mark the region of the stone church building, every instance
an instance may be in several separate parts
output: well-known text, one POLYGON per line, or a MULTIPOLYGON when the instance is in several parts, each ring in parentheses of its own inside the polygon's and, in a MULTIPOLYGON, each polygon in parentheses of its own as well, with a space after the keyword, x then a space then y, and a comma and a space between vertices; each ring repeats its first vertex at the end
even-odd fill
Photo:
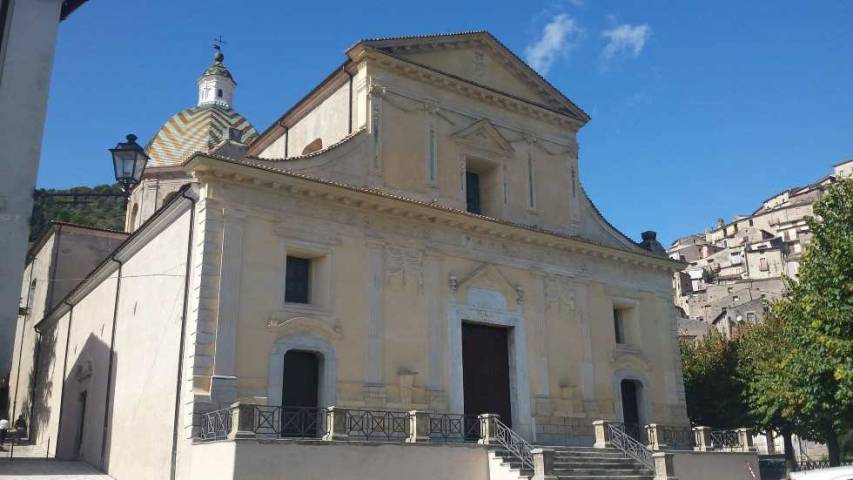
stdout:
MULTIPOLYGON (((37 345, 37 351, 14 352, 19 381, 10 389, 30 425, 30 437, 59 458, 79 457, 118 478, 310 478, 262 475, 259 471, 298 471, 310 457, 319 478, 331 478, 340 458, 312 457, 320 446, 239 438, 200 442, 209 414, 236 404, 274 408, 285 406, 377 412, 421 411, 454 415, 498 414, 502 423, 531 443, 592 445, 594 419, 688 426, 677 342, 671 278, 684 264, 667 258, 650 231, 637 243, 607 223, 579 182, 577 133, 591 117, 487 32, 453 34, 362 40, 346 51, 345 61, 261 134, 234 109, 236 83, 220 52, 199 80, 198 104, 171 117, 147 146, 151 162, 129 201, 125 240, 40 318, 19 316, 19 334, 36 338, 15 345, 37 345)), ((489 478, 473 446, 454 450, 435 462, 435 472, 406 472, 408 478, 443 478, 440 464, 474 462, 446 478, 489 478)), ((423 449, 397 444, 392 457, 401 462, 423 449)))

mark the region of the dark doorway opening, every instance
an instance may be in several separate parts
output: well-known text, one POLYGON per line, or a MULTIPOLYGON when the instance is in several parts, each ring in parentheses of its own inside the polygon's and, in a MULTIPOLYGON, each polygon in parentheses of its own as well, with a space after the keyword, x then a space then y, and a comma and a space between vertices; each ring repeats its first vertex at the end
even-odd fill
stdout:
POLYGON ((318 432, 318 421, 320 417, 318 397, 319 379, 319 359, 315 352, 295 350, 286 351, 284 358, 281 424, 281 435, 288 437, 315 437, 318 432))
POLYGON ((509 329, 470 323, 462 323, 463 382, 464 396, 464 412, 466 416, 487 413, 494 413, 500 415, 500 420, 508 426, 512 427, 512 419, 510 391, 509 356, 508 345, 509 329))
POLYGON ((77 434, 75 441, 74 458, 80 458, 81 456, 84 437, 84 431, 86 416, 87 391, 82 391, 79 396, 80 408, 80 413, 77 434))
POLYGON ((626 433, 637 440, 641 442, 641 433, 639 401, 639 391, 641 387, 638 381, 632 380, 622 380, 620 384, 623 419, 624 427, 626 433))

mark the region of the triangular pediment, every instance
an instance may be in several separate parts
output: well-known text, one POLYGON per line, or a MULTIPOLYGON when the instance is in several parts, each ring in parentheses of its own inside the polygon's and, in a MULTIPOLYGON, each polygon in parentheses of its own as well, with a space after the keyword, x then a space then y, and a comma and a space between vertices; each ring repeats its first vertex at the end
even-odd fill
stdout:
POLYGON ((506 309, 516 309, 520 290, 517 285, 510 281, 503 272, 493 264, 484 263, 474 267, 458 279, 458 298, 460 302, 483 308, 489 308, 497 310, 506 309))
POLYGON ((462 143, 474 147, 498 153, 507 154, 512 153, 514 150, 511 143, 503 136, 493 124, 486 119, 482 119, 473 123, 467 127, 453 134, 453 138, 462 143))
POLYGON ((568 114, 584 122, 589 120, 588 115, 493 36, 487 32, 467 32, 463 33, 364 40, 359 44, 379 50, 404 60, 481 85, 496 91, 568 114))

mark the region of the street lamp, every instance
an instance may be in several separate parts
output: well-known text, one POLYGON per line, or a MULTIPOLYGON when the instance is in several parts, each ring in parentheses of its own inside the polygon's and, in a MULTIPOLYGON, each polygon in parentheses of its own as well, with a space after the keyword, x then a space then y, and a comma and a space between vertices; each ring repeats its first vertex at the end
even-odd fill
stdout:
POLYGON ((136 143, 137 137, 133 134, 126 135, 126 142, 119 142, 115 148, 109 149, 112 155, 116 180, 121 186, 126 197, 129 197, 130 193, 136 185, 140 183, 146 165, 149 158, 142 147, 136 143))

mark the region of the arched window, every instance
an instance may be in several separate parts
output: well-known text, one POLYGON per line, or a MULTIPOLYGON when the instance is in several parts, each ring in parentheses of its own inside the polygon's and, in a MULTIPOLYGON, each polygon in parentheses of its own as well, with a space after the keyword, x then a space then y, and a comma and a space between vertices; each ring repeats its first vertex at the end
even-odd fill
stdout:
POLYGON ((321 150, 323 146, 321 138, 317 138, 304 147, 302 154, 303 155, 309 154, 321 150))
POLYGON ((222 89, 218 89, 217 92, 217 96, 218 98, 222 98, 223 96, 223 91, 222 89))

